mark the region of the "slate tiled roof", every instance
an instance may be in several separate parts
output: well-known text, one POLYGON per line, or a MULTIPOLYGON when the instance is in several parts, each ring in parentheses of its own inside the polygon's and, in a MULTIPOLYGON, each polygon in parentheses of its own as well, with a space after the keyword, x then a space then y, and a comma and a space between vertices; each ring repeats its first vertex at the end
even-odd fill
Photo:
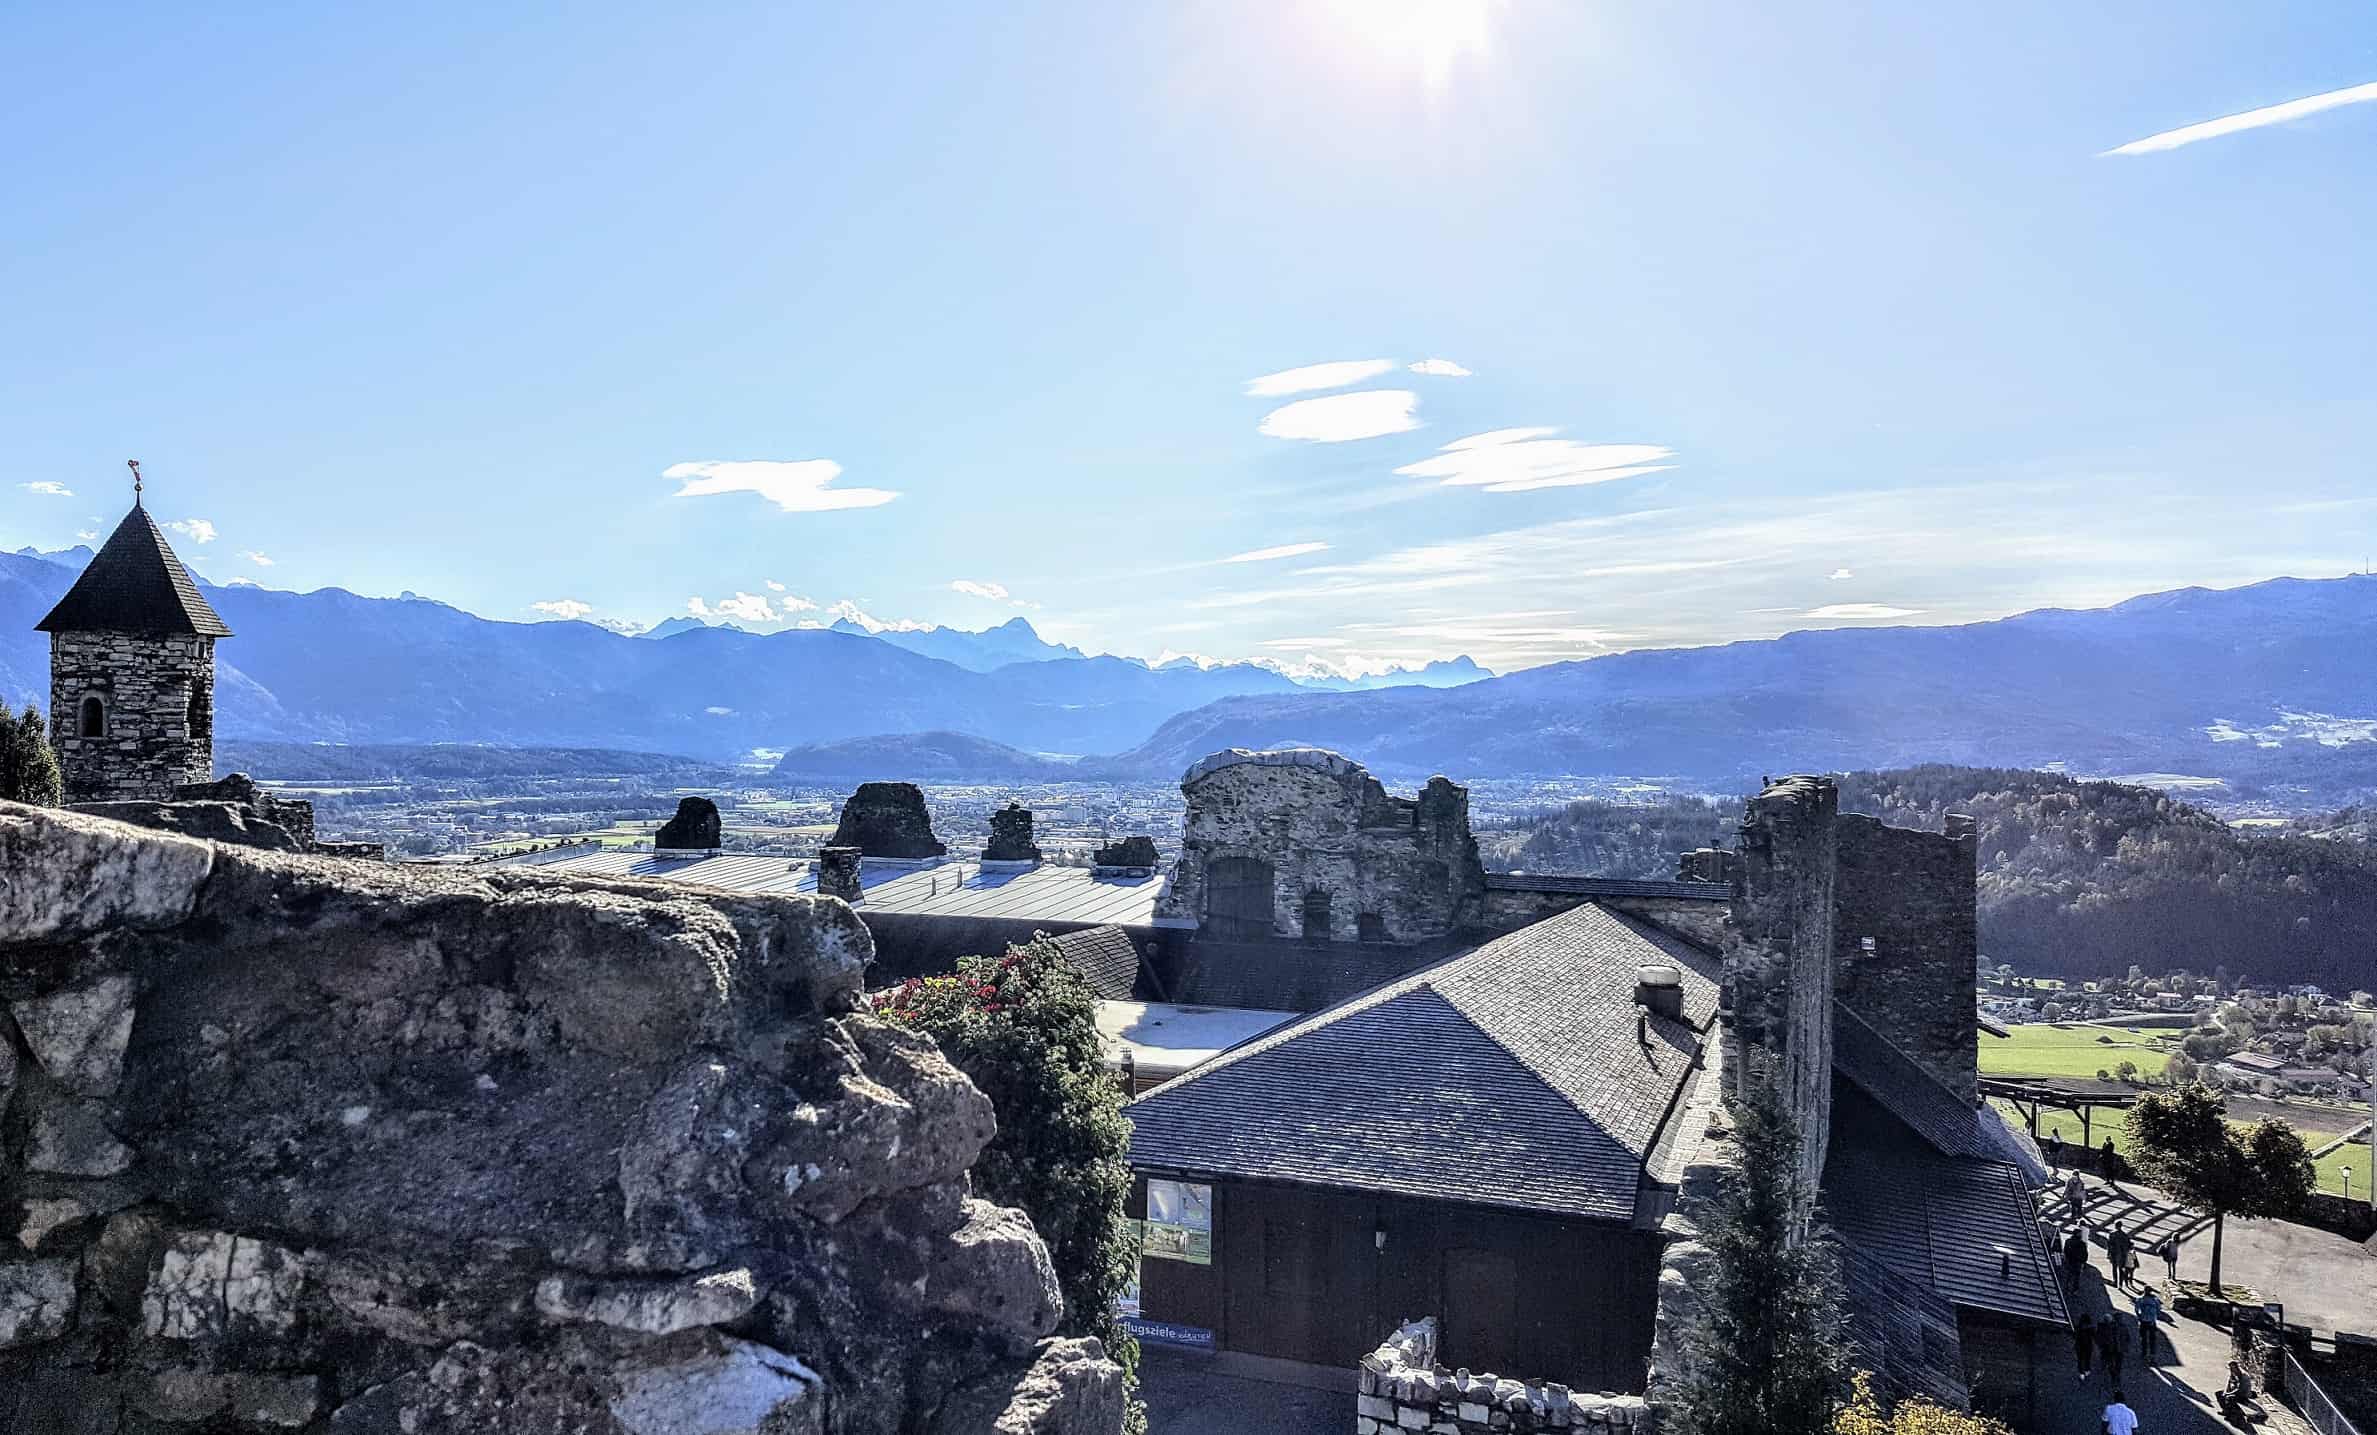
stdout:
POLYGON ((1139 953, 1130 935, 1118 927, 1106 925, 1065 934, 1050 939, 1066 961, 1088 981, 1100 999, 1127 1000, 1132 996, 1139 970, 1139 953))
POLYGON ((1732 893, 1729 884, 1679 880, 1615 878, 1564 874, 1539 874, 1508 872, 1485 873, 1485 886, 1490 890, 1570 893, 1587 896, 1658 898, 1729 901, 1732 893))
POLYGON ((2068 1324, 2067 1310, 2051 1257, 2045 1249, 2031 1195, 2017 1168, 2003 1161, 1944 1155, 1918 1140, 1899 1139, 1886 1129, 1889 1113, 1836 1081, 1834 1130, 1821 1190, 1825 1217, 1844 1240, 1907 1278, 1919 1280, 1951 1304, 2054 1325, 2068 1324))
POLYGON ((2006 1153, 1984 1128, 1984 1115, 1958 1097, 1843 1004, 1835 1002, 1834 1068, 1944 1154, 2002 1161, 2006 1153))
POLYGON ((143 506, 135 504, 59 603, 35 627, 51 633, 101 630, 149 634, 190 634, 213 637, 230 637, 232 632, 215 612, 143 506))
POLYGON ((1886 1403, 1918 1396, 1952 1409, 1965 1408, 1969 1398, 1954 1307, 1926 1284, 1895 1273, 1883 1262, 1844 1240, 1842 1247, 1842 1275, 1850 1341, 1857 1347, 1859 1367, 1874 1372, 1878 1394, 1886 1403))
POLYGON ((1589 903, 1304 1018, 1148 1093, 1132 1105, 1134 1166, 1200 1175, 1290 1181, 1592 1218, 1631 1220, 1645 1163, 1693 1066, 1716 1005, 1718 964, 1693 947, 1589 903), (1655 961, 1682 968, 1685 1019, 1651 1018, 1647 1043, 1637 1042, 1636 968, 1655 961))

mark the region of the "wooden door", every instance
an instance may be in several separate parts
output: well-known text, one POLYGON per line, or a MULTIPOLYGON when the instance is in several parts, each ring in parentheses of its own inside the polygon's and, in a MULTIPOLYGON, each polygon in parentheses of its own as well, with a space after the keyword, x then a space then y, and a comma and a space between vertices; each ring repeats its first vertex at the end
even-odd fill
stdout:
POLYGON ((1514 1258, 1506 1252, 1473 1248, 1452 1248, 1444 1253, 1444 1306, 1440 1345, 1447 1361, 1477 1371, 1513 1374, 1517 1363, 1517 1284, 1514 1258))

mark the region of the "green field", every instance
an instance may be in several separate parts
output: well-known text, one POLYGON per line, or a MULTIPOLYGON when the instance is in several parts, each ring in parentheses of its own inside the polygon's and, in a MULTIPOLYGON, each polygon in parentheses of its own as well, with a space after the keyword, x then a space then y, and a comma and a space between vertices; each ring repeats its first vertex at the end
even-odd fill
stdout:
POLYGON ((2370 1192, 2371 1150, 2365 1138, 2346 1147, 2340 1148, 2319 1159, 2317 1165, 2319 1190, 2343 1195, 2342 1170, 2349 1165, 2353 1174, 2350 1194, 2365 1199, 2370 1192))
POLYGON ((2159 1077, 2167 1065, 2171 1049, 2169 1033, 2134 1027, 2032 1024, 2010 1028, 2012 1035, 2002 1039, 1984 1033, 1979 1040, 1979 1068, 1982 1076, 2019 1076, 2093 1079, 2099 1070, 2114 1070, 2124 1059, 2135 1062, 2142 1076, 2159 1077))

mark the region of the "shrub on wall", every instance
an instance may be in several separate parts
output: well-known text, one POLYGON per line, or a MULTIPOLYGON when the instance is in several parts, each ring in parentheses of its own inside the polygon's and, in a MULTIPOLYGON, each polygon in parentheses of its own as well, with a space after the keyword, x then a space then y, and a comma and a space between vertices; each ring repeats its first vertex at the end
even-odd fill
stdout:
POLYGON ((972 1170, 978 1195, 1025 1210, 1048 1247, 1066 1300, 1065 1333, 1098 1336, 1127 1371, 1135 1371, 1137 1346, 1113 1313, 1136 1268, 1139 1251, 1124 1208, 1132 1182, 1127 1162, 1129 1131, 1119 1079, 1104 1064, 1093 990, 1047 940, 1035 940, 998 957, 963 957, 954 975, 910 980, 877 998, 877 1014, 929 1033, 953 1063, 990 1097, 997 1115, 998 1133, 972 1170))

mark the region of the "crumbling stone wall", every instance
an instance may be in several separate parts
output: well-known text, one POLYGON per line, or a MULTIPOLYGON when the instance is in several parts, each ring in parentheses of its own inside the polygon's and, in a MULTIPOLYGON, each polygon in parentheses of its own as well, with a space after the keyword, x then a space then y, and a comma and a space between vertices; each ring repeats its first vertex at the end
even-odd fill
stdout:
POLYGON ((1649 1411, 1642 1396, 1579 1393, 1558 1382, 1529 1382, 1489 1373, 1474 1375, 1465 1368, 1450 1370, 1437 1363, 1437 1324, 1433 1316, 1406 1322, 1361 1361, 1357 1373, 1357 1435, 1397 1435, 1417 1429, 1449 1435, 1491 1435, 1542 1430, 1651 1431, 1649 1411))
POLYGON ((1801 1135, 1799 1184, 1810 1207, 1824 1164, 1830 1126, 1837 850, 1837 787, 1829 777, 1793 776, 1771 782, 1747 803, 1740 827, 1731 930, 1726 943, 1722 1002, 1727 1014, 1724 1077, 1727 1097, 1740 1098, 1745 1082, 1764 1080, 1776 1086, 1801 1135))
POLYGON ((709 798, 693 795, 680 798, 676 813, 655 833, 654 850, 678 850, 709 851, 719 849, 722 841, 722 823, 718 806, 709 798))
POLYGON ((1439 775, 1411 799, 1393 796, 1357 762, 1319 748, 1258 752, 1235 749, 1205 758, 1190 768, 1180 785, 1187 800, 1181 853, 1158 913, 1207 920, 1217 915, 1212 895, 1215 864, 1231 858, 1264 863, 1272 873, 1269 931, 1280 938, 1304 936, 1310 911, 1330 940, 1414 943, 1441 937, 1476 924, 1482 908, 1485 879, 1469 824, 1467 792, 1439 775))
POLYGON ((69 813, 0 805, 0 1219, 0 1429, 90 1435, 295 1431, 318 1435, 950 1435, 986 1431, 1112 1435, 1122 1420, 1121 1375, 1092 1340, 1048 1341, 1062 1304, 1045 1250, 1021 1213, 974 1199, 965 1173, 995 1128, 988 1101, 922 1037, 857 1013, 870 939, 845 903, 806 897, 744 897, 655 883, 355 864, 225 846, 69 813))
POLYGON ((1895 828, 1861 814, 1842 814, 1838 823, 1834 934, 1836 992, 1846 1006, 1968 1102, 1977 1098, 1977 1010, 1974 996, 1978 950, 1975 834, 1971 817, 1949 815, 1945 834, 1895 828))
POLYGON ((845 803, 829 845, 858 847, 868 857, 903 859, 937 858, 946 855, 947 847, 935 837, 921 789, 908 782, 870 782, 862 784, 845 803))
POLYGON ((214 638, 194 635, 156 635, 106 631, 52 633, 50 723, 67 801, 169 800, 179 785, 206 782, 212 777, 214 638), (94 736, 80 730, 84 698, 96 696, 105 711, 104 733, 94 736))

